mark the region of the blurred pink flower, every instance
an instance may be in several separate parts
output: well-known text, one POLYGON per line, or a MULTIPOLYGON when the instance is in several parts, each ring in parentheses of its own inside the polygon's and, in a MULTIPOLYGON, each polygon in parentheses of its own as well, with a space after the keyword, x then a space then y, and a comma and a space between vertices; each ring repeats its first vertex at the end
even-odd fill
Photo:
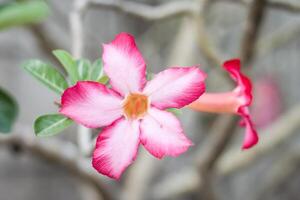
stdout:
POLYGON ((256 126, 262 128, 267 126, 277 119, 277 117, 281 114, 282 110, 282 97, 280 89, 277 83, 275 78, 270 76, 264 76, 256 81, 254 85, 254 91, 255 99, 253 105, 251 109, 252 114, 256 126))
POLYGON ((249 112, 249 106, 252 102, 252 88, 250 80, 246 76, 241 73, 240 68, 240 59, 234 59, 227 61, 223 64, 224 69, 228 71, 230 75, 237 84, 236 88, 233 91, 221 93, 205 93, 197 100, 189 105, 187 106, 190 108, 199 111, 219 113, 234 113, 240 115, 242 118, 240 125, 245 126, 246 130, 242 148, 247 149, 253 147, 258 141, 258 136, 251 119, 249 112))
POLYGON ((169 68, 159 73, 149 82, 146 81, 146 64, 140 52, 137 47, 133 36, 126 33, 120 33, 111 43, 103 45, 104 52, 103 53, 104 71, 109 76, 110 80, 111 89, 100 83, 88 81, 80 81, 74 86, 67 89, 62 96, 60 113, 87 127, 92 128, 105 127, 98 136, 96 146, 93 155, 93 167, 99 172, 112 178, 119 179, 122 173, 136 158, 138 147, 140 143, 153 155, 158 158, 166 156, 177 156, 187 150, 193 144, 185 135, 178 119, 172 113, 163 110, 170 108, 180 108, 185 106, 196 100, 205 90, 204 80, 206 76, 203 72, 196 67, 175 67, 169 68))

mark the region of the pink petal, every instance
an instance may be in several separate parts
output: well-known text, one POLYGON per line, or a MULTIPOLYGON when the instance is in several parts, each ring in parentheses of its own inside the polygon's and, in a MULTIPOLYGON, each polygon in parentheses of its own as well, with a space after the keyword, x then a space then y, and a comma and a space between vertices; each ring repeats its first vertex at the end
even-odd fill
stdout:
POLYGON ((257 144, 259 139, 256 131, 250 116, 249 109, 248 107, 252 104, 252 85, 250 79, 243 74, 241 73, 240 66, 241 64, 239 59, 231 59, 233 60, 226 61, 223 65, 223 66, 230 74, 232 78, 236 81, 237 85, 233 92, 236 96, 237 100, 238 103, 239 101, 239 105, 236 110, 237 114, 241 115, 242 117, 242 122, 246 129, 245 137, 244 140, 243 145, 243 149, 248 149, 252 147, 256 144, 257 144))
POLYGON ((96 128, 108 125, 115 121, 117 119, 122 116, 122 101, 121 97, 112 90, 101 84, 96 82, 86 81, 80 81, 74 86, 66 89, 62 96, 61 101, 61 106, 60 113, 72 119, 80 124, 82 124, 90 128, 96 128))
POLYGON ((237 85, 234 91, 239 97, 240 100, 242 104, 246 105, 250 105, 252 101, 252 86, 251 82, 248 77, 241 73, 240 68, 240 66, 241 64, 239 59, 234 59, 224 62, 223 66, 230 74, 234 81, 236 81, 237 85))
POLYGON ((258 135, 253 124, 249 114, 248 108, 246 107, 239 109, 239 113, 242 117, 241 125, 244 126, 246 130, 242 148, 244 149, 248 149, 252 147, 258 143, 259 139, 258 135))
POLYGON ((114 89, 124 96, 129 93, 134 93, 138 92, 142 90, 146 82, 146 65, 142 56, 138 48, 137 47, 133 36, 127 33, 119 33, 116 37, 111 43, 103 45, 103 54, 104 70, 110 79, 110 83, 114 89))
POLYGON ((107 127, 102 131, 98 137, 95 149, 93 155, 93 160, 92 162, 93 166, 98 172, 108 176, 115 179, 119 179, 124 170, 135 160, 137 153, 139 142, 139 121, 128 121, 123 118, 120 118, 111 125, 107 127))
POLYGON ((205 90, 205 85, 204 80, 207 75, 196 67, 172 67, 157 74, 152 80, 148 82, 143 92, 150 97, 152 105, 156 107, 161 109, 172 108, 180 108, 191 103, 197 99, 205 90))
POLYGON ((144 118, 141 123, 141 137, 140 135, 141 142, 149 152, 157 158, 161 158, 165 156, 177 156, 186 151, 193 143, 185 136, 182 128, 177 118, 172 114, 168 112, 157 109, 153 107, 149 109, 148 114, 144 118))

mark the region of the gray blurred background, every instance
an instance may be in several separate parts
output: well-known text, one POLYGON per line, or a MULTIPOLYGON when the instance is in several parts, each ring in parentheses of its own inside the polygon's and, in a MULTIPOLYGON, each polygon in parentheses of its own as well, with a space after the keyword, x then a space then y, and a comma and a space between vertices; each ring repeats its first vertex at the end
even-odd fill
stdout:
MULTIPOLYGON (((187 134, 196 144, 185 154, 177 158, 168 158, 157 160, 147 153, 140 152, 137 161, 128 169, 119 182, 113 181, 99 174, 91 175, 102 182, 115 199, 176 199, 187 200, 191 199, 250 200, 300 200, 300 162, 300 140, 299 136, 300 118, 299 108, 300 92, 300 0, 271 0, 263 3, 263 16, 257 21, 259 28, 255 37, 245 39, 245 27, 249 26, 250 12, 253 7, 252 1, 234 0, 216 0, 207 2, 204 10, 196 9, 199 14, 197 20, 185 13, 161 19, 144 19, 121 9, 113 9, 109 7, 93 6, 87 11, 83 21, 84 39, 84 57, 94 60, 102 55, 101 44, 110 41, 120 32, 129 32, 135 36, 139 47, 147 63, 148 70, 155 73, 169 66, 185 66, 199 64, 208 74, 207 91, 225 91, 234 87, 230 79, 218 64, 230 58, 240 57, 244 40, 249 40, 254 53, 250 58, 244 56, 245 64, 243 71, 253 80, 254 90, 254 103, 251 110, 261 138, 259 145, 248 152, 240 150, 244 129, 237 127, 232 131, 233 138, 218 157, 214 167, 205 174, 209 177, 203 178, 197 171, 199 164, 211 147, 212 134, 214 126, 218 126, 217 120, 221 121, 219 115, 198 113, 185 109, 180 117, 187 134), (218 59, 211 58, 212 53, 218 59)), ((20 112, 13 132, 33 134, 32 125, 36 117, 43 114, 58 112, 53 102, 61 97, 51 92, 22 69, 21 64, 28 59, 37 58, 54 63, 60 71, 62 69, 51 54, 51 50, 58 48, 71 51, 71 41, 69 25, 69 15, 73 7, 73 0, 48 0, 51 14, 45 21, 39 24, 14 28, 0 32, 0 85, 14 95, 20 107, 20 112)), ((98 191, 87 181, 62 165, 50 162, 17 145, 0 147, 0 200, 34 200, 101 199, 98 191)), ((76 135, 77 127, 74 125, 54 139, 76 143, 76 135)), ((167 0, 127 0, 133 2, 155 7, 172 2, 167 0)), ((37 139, 41 143, 52 139, 37 139)), ((88 166, 91 158, 84 158, 88 166)), ((226 120, 230 116, 222 116, 226 120)))

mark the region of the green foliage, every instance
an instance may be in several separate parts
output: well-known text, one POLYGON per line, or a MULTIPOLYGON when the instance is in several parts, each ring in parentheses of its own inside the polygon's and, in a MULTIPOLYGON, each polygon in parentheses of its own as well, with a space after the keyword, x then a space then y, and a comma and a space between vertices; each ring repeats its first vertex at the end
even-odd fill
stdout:
POLYGON ((35 121, 34 126, 34 130, 36 135, 41 137, 52 136, 57 134, 61 132, 72 124, 73 121, 71 119, 67 118, 62 115, 58 114, 47 114, 49 115, 45 115, 38 117, 35 121))
POLYGON ((36 78, 51 89, 59 94, 61 94, 68 86, 68 85, 65 79, 60 73, 60 72, 50 65, 38 60, 30 60, 23 64, 24 69, 27 71, 36 78))
POLYGON ((16 101, 6 92, 0 88, 0 132, 5 133, 10 132, 13 124, 16 118, 18 111, 18 107, 16 101))
MULTIPOLYGON (((102 63, 101 59, 96 60, 92 65, 88 59, 79 59, 77 60, 74 58, 67 52, 63 50, 56 50, 52 52, 66 70, 67 74, 70 79, 71 85, 75 84, 77 81, 84 80, 96 81, 101 83, 106 84, 108 80, 108 77, 104 75, 102 63)), ((63 75, 50 64, 45 63, 39 60, 30 60, 25 62, 23 66, 25 70, 40 81, 51 89, 61 95, 69 86, 63 75)), ((50 136, 58 134, 66 128, 70 126, 73 121, 70 119, 59 114, 47 114, 49 115, 44 115, 37 118, 34 125, 34 129, 37 136, 50 136)))
POLYGON ((92 68, 90 72, 90 76, 91 80, 97 81, 100 80, 103 75, 103 66, 102 61, 101 59, 97 59, 96 62, 95 60, 92 66, 92 68))
POLYGON ((53 53, 58 60, 59 60, 62 65, 66 70, 70 78, 71 83, 74 84, 79 80, 80 80, 78 75, 77 66, 75 59, 67 52, 63 50, 54 50, 53 53))
POLYGON ((108 77, 104 75, 102 59, 101 60, 100 58, 95 61, 94 62, 90 71, 90 80, 96 81, 102 83, 102 84, 106 84, 107 83, 109 79, 108 77))
POLYGON ((5 4, 1 5, 0 14, 0 30, 7 28, 14 27, 12 26, 24 25, 30 23, 35 23, 39 22, 47 17, 49 13, 49 9, 46 3, 45 3, 41 1, 27 1, 25 2, 13 3, 5 4))
POLYGON ((89 60, 85 59, 80 59, 76 61, 77 69, 77 75, 79 80, 88 80, 89 78, 89 71, 91 67, 91 62, 89 60))

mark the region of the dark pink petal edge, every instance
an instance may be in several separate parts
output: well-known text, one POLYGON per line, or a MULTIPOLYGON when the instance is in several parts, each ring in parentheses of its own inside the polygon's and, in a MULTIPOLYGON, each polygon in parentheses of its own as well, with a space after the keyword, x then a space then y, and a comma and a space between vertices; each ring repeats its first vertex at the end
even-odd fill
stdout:
POLYGON ((242 118, 241 125, 245 126, 246 130, 245 138, 243 144, 243 149, 248 149, 252 147, 258 143, 259 139, 250 115, 249 113, 248 106, 250 106, 252 102, 252 85, 250 79, 243 74, 242 74, 240 69, 241 63, 239 59, 232 59, 232 60, 225 61, 223 65, 224 69, 228 71, 233 79, 237 84, 237 86, 234 92, 237 92, 239 97, 242 99, 241 104, 237 110, 237 112, 242 118))

